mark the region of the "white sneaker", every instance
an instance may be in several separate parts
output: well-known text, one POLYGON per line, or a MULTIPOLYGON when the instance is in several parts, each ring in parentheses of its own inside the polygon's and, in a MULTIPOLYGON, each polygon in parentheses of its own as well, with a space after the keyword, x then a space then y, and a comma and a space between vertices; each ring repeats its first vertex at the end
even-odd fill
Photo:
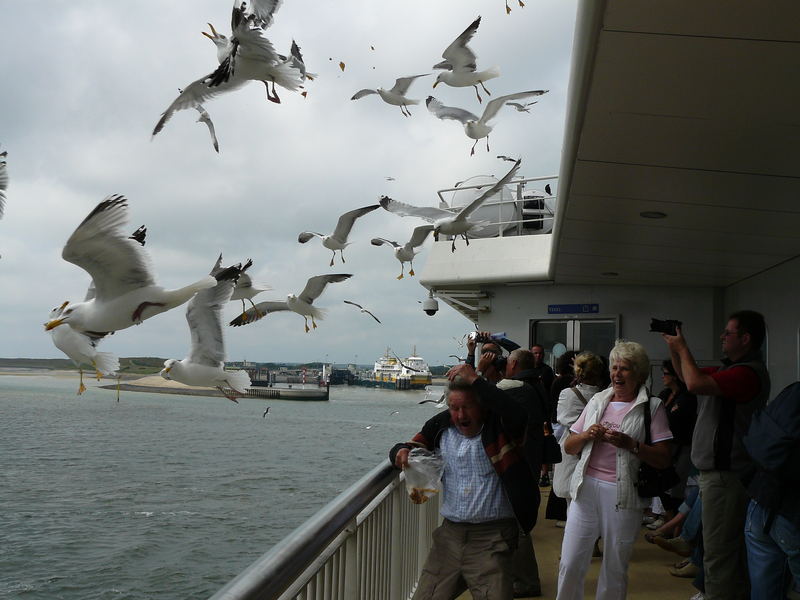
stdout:
POLYGON ((705 598, 704 594, 701 592, 697 592, 696 594, 692 596, 689 600, 704 600, 705 598))
POLYGON ((656 530, 663 526, 666 522, 661 518, 660 517, 650 523, 645 525, 645 527, 651 530, 656 530))
POLYGON ((566 521, 561 520, 557 520, 555 523, 555 527, 560 528, 564 528, 566 524, 566 521))

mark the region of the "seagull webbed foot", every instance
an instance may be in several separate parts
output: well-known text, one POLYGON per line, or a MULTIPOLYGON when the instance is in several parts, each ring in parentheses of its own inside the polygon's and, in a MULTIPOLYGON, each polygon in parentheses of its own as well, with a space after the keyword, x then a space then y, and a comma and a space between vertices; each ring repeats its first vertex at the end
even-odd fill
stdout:
POLYGON ((396 280, 397 279, 400 280, 404 278, 404 274, 401 272, 401 274, 397 276, 396 280))
POLYGON ((409 272, 409 276, 412 277, 416 274, 415 273, 413 269, 413 266, 412 268, 409 272))

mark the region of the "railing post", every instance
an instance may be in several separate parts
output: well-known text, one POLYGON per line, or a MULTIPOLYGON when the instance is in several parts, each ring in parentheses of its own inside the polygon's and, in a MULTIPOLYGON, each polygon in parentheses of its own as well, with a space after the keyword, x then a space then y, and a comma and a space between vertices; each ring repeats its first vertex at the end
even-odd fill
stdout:
POLYGON ((358 542, 356 533, 357 529, 357 524, 354 518, 346 529, 349 535, 345 541, 344 556, 345 561, 344 578, 344 598, 349 599, 355 599, 359 597, 359 582, 360 578, 359 567, 358 542))
POLYGON ((403 555, 402 520, 402 511, 401 496, 399 490, 404 490, 399 484, 390 496, 391 506, 391 542, 389 558, 390 585, 389 594, 389 600, 406 600, 402 597, 404 573, 405 569, 401 568, 404 564, 403 555))

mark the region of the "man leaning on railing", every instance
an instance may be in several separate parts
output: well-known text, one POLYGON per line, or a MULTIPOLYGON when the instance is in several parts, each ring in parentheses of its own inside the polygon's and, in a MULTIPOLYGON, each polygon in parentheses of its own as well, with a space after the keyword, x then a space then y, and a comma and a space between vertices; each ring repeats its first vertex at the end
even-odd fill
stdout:
POLYGON ((522 444, 527 417, 525 408, 478 376, 472 366, 463 364, 451 369, 447 397, 448 409, 429 419, 410 442, 394 445, 389 454, 390 462, 398 468, 407 467, 409 451, 415 447, 440 450, 445 464, 443 477, 441 513, 444 523, 433 532, 433 544, 424 566, 413 600, 452 600, 468 588, 475 598, 491 600, 510 600, 513 596, 511 557, 518 543, 518 524, 527 532, 534 527, 539 503, 538 490, 533 475, 522 454, 522 444))

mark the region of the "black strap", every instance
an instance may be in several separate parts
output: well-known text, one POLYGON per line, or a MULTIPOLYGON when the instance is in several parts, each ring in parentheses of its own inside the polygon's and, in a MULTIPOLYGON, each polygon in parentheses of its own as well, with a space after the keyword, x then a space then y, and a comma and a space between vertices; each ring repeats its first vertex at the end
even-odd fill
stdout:
POLYGON ((643 406, 645 410, 644 414, 645 434, 645 444, 649 446, 651 443, 650 429, 651 425, 650 398, 643 406))
POLYGON ((585 406, 588 402, 585 398, 577 388, 573 386, 574 387, 570 387, 570 389, 585 406))

